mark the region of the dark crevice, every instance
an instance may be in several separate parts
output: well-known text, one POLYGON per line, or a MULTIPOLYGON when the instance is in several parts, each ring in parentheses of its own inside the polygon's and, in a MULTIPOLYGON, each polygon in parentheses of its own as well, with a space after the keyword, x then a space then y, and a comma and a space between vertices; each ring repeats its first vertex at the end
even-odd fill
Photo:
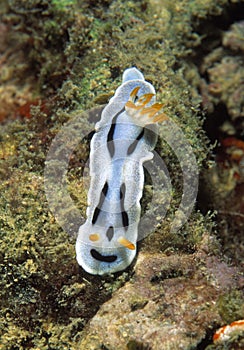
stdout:
POLYGON ((126 344, 128 350, 150 350, 152 349, 150 345, 144 343, 136 340, 130 340, 127 344, 127 346, 126 344))
POLYGON ((166 279, 170 279, 177 278, 184 276, 183 270, 173 269, 174 268, 167 270, 159 272, 159 273, 154 275, 151 279, 150 282, 153 284, 157 284, 166 279))
MULTIPOLYGON (((195 31, 202 37, 201 44, 195 52, 194 56, 192 57, 192 61, 198 68, 200 72, 200 76, 207 85, 210 83, 210 80, 207 68, 203 69, 204 63, 207 57, 218 48, 222 48, 223 54, 216 58, 215 62, 213 61, 212 65, 216 64, 224 56, 233 55, 237 55, 237 52, 223 45, 223 35, 228 29, 229 31, 231 25, 243 19, 244 17, 244 3, 231 4, 225 8, 220 16, 213 16, 202 22, 196 26, 195 31)), ((211 141, 212 142, 219 140, 221 136, 220 127, 225 121, 230 120, 227 108, 219 97, 219 103, 216 102, 213 113, 208 113, 203 127, 211 141)), ((203 99, 207 99, 203 95, 203 99)), ((202 94, 201 88, 200 93, 202 94)))
POLYGON ((206 330, 206 334, 205 336, 198 345, 197 344, 196 350, 205 350, 209 344, 210 345, 213 344, 213 332, 214 334, 213 330, 206 330))
POLYGON ((205 20, 200 22, 200 23, 196 21, 197 24, 194 30, 198 35, 202 37, 201 44, 198 49, 194 51, 195 55, 192 59, 194 63, 198 66, 200 66, 204 59, 204 57, 214 50, 217 47, 221 46, 222 36, 223 32, 228 30, 233 23, 243 20, 244 7, 244 3, 240 3, 236 4, 231 4, 225 8, 222 14, 218 16, 212 16, 205 20))
POLYGON ((228 113, 226 106, 222 103, 219 103, 219 104, 215 106, 213 113, 207 115, 205 120, 204 123, 203 127, 207 134, 211 142, 214 143, 218 138, 219 140, 220 129, 219 129, 222 124, 226 121, 230 119, 228 113))

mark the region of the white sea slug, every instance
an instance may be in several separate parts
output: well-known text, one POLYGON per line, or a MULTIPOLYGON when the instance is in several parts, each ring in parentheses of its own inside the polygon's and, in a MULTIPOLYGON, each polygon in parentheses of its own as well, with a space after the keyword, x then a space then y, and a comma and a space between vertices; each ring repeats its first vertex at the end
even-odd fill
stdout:
POLYGON ((142 195, 144 180, 143 163, 153 157, 152 151, 155 146, 157 139, 156 131, 158 122, 168 119, 161 111, 163 105, 155 102, 155 91, 152 85, 144 80, 142 73, 135 68, 130 68, 124 71, 122 84, 116 91, 114 95, 102 112, 101 119, 95 126, 95 133, 91 141, 90 164, 90 175, 91 181, 88 196, 87 221, 80 227, 76 244, 77 261, 88 273, 102 275, 123 270, 130 265, 136 254, 136 245, 138 234, 138 226, 141 211, 140 202, 142 195))

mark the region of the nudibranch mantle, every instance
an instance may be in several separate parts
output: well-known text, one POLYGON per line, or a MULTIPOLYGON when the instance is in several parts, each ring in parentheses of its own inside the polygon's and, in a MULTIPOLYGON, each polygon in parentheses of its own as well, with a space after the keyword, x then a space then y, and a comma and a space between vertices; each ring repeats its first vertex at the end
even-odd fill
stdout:
POLYGON ((91 140, 90 163, 90 188, 88 192, 87 220, 79 229, 76 245, 76 252, 78 264, 82 266, 88 273, 102 275, 123 270, 130 265, 136 254, 136 244, 138 236, 138 227, 141 212, 140 201, 142 195, 144 180, 143 163, 153 157, 152 151, 157 141, 157 122, 167 119, 161 111, 162 105, 155 102, 155 89, 150 83, 145 81, 144 77, 140 71, 133 67, 125 70, 121 86, 116 91, 114 95, 102 112, 101 119, 95 126, 95 133, 91 140))

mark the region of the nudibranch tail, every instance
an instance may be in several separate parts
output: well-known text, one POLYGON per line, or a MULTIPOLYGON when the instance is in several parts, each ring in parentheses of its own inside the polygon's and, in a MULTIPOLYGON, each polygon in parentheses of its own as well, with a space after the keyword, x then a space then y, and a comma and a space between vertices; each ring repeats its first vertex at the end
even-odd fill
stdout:
POLYGON ((137 99, 137 94, 140 88, 141 87, 137 87, 132 90, 129 99, 125 105, 125 109, 128 115, 134 119, 136 123, 142 126, 153 123, 161 122, 168 119, 165 114, 160 112, 164 104, 159 103, 155 103, 147 108, 146 105, 150 103, 154 95, 153 93, 148 93, 141 96, 137 99))

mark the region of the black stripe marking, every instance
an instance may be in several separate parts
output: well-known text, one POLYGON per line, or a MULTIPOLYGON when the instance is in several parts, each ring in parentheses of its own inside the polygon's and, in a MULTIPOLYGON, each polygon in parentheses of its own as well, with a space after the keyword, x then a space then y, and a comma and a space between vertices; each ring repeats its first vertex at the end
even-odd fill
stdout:
POLYGON ((122 207, 124 208, 124 202, 125 192, 126 190, 125 183, 122 183, 121 187, 120 188, 120 192, 121 206, 122 207))
POLYGON ((125 211, 124 204, 125 195, 126 187, 124 183, 123 183, 120 188, 120 193, 121 207, 122 223, 124 228, 127 229, 129 225, 129 220, 127 212, 125 211))
POLYGON ((114 235, 114 230, 113 226, 110 226, 107 231, 106 234, 107 237, 109 241, 111 241, 114 235))
POLYGON ((107 182, 105 183, 100 196, 99 202, 97 206, 94 211, 92 220, 92 224, 95 224, 97 220, 99 214, 101 210, 102 205, 103 203, 108 190, 108 184, 107 182))
MULTIPOLYGON (((108 190, 108 183, 106 182, 102 190, 102 192, 104 196, 105 198, 108 190)), ((104 202, 104 197, 103 200, 104 202)))
POLYGON ((99 214, 101 210, 97 207, 96 207, 94 211, 92 220, 92 224, 95 224, 97 220, 99 214))
POLYGON ((107 144, 108 150, 112 159, 113 156, 115 151, 115 148, 113 138, 116 122, 113 118, 112 123, 112 124, 109 131, 107 138, 107 144))
POLYGON ((127 153, 127 155, 129 155, 133 153, 136 147, 139 140, 143 137, 144 133, 144 128, 139 135, 137 137, 131 144, 128 148, 127 153))
POLYGON ((125 108, 122 108, 114 117, 112 120, 111 126, 109 132, 108 131, 107 141, 107 145, 111 158, 114 156, 115 149, 113 137, 116 125, 116 122, 118 117, 121 113, 125 111, 125 108))
POLYGON ((95 259, 99 261, 111 263, 115 261, 116 261, 117 257, 116 255, 111 255, 105 256, 101 254, 96 250, 95 249, 91 249, 90 254, 91 252, 91 256, 95 259))
POLYGON ((129 221, 127 212, 125 211, 123 211, 121 212, 122 216, 122 222, 125 229, 127 229, 129 225, 129 221))

